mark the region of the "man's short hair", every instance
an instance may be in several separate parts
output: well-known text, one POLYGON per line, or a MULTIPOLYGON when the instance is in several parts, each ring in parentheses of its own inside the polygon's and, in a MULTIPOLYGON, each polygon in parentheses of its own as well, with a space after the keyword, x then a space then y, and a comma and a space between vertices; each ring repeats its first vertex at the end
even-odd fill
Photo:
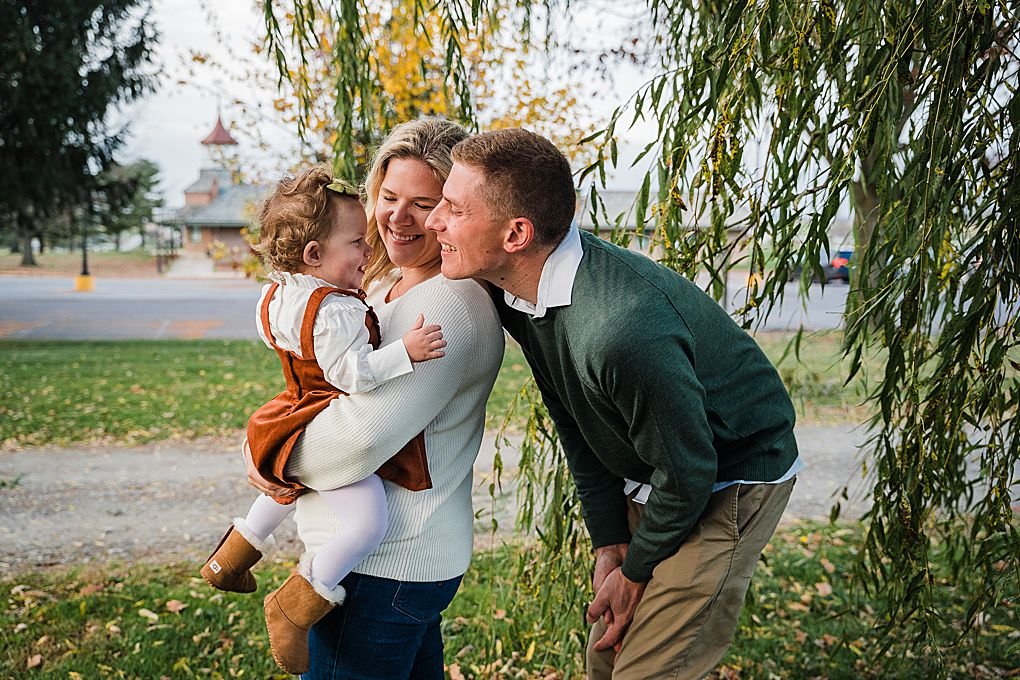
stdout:
POLYGON ((451 151, 454 161, 481 171, 484 177, 482 196, 492 217, 500 221, 521 217, 527 218, 535 225, 536 241, 541 245, 554 245, 559 243, 567 232, 575 213, 576 197, 570 166, 565 156, 548 139, 527 130, 517 128, 492 131, 472 136, 456 144, 451 151))

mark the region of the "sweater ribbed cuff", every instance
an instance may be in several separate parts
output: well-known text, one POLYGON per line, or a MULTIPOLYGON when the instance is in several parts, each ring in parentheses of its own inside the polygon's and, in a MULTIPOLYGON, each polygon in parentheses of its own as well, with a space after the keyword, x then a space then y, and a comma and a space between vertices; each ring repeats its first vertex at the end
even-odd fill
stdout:
POLYGON ((621 567, 621 571, 625 577, 634 582, 647 583, 652 577, 653 567, 636 563, 636 560, 631 560, 631 555, 628 551, 628 555, 621 567))

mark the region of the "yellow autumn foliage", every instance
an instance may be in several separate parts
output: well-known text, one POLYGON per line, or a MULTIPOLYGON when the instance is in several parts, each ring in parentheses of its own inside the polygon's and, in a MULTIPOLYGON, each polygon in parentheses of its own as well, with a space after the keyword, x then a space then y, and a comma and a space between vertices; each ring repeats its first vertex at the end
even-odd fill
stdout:
MULTIPOLYGON (((446 74, 444 47, 439 40, 443 19, 435 10, 415 17, 415 0, 369 1, 363 16, 365 36, 373 47, 368 71, 377 75, 371 102, 360 102, 363 111, 371 111, 370 129, 356 133, 355 147, 361 168, 366 165, 374 142, 395 124, 423 115, 459 116, 454 89, 446 74)), ((586 163, 579 141, 594 130, 591 114, 574 93, 577 83, 549 84, 535 81, 537 68, 529 62, 518 41, 495 30, 465 37, 460 41, 460 55, 470 76, 470 89, 480 128, 489 129, 523 126, 552 138, 576 164, 586 163)), ((304 44, 304 59, 289 58, 288 78, 282 84, 284 90, 273 106, 286 124, 298 126, 305 131, 306 154, 319 162, 333 157, 337 132, 334 49, 333 21, 320 13, 311 22, 316 35, 296 35, 304 44)), ((295 35, 294 14, 281 14, 282 34, 295 35)))

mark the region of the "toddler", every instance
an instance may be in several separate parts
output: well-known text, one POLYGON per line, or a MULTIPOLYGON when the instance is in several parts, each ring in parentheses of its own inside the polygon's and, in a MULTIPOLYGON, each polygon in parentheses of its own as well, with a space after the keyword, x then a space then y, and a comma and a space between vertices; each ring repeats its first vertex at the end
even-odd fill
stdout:
MULTIPOLYGON (((306 488, 288 472, 288 461, 298 457, 292 450, 306 424, 344 395, 371 390, 382 383, 413 371, 412 363, 443 357, 445 343, 439 325, 425 326, 422 314, 401 341, 379 348, 378 321, 360 289, 372 249, 366 242, 366 216, 357 191, 345 182, 335 181, 327 168, 318 165, 295 178, 284 178, 264 203, 259 215, 260 237, 256 250, 273 270, 258 303, 258 328, 263 341, 279 354, 288 388, 253 414, 249 420, 246 444, 253 463, 266 480, 288 488, 288 495, 280 500, 260 494, 244 519, 237 517, 201 571, 203 578, 219 590, 253 592, 257 586, 250 569, 273 544, 272 533, 292 511, 294 501, 306 488)), ((330 538, 315 555, 303 557, 298 568, 281 587, 267 596, 264 604, 273 658, 287 673, 302 674, 308 667, 307 630, 345 598, 341 580, 378 546, 387 530, 387 509, 381 476, 415 491, 431 487, 421 434, 372 477, 337 489, 315 489, 344 523, 343 530, 330 538)))

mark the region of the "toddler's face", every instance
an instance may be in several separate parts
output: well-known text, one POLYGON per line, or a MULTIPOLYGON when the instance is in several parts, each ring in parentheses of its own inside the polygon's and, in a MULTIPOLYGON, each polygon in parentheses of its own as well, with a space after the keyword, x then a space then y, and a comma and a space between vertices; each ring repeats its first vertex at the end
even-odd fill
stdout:
POLYGON ((365 239, 367 224, 365 211, 352 202, 345 201, 344 209, 340 210, 335 224, 328 238, 320 243, 321 257, 320 266, 312 274, 338 287, 346 289, 359 289, 362 285, 366 266, 372 253, 372 249, 365 239))

